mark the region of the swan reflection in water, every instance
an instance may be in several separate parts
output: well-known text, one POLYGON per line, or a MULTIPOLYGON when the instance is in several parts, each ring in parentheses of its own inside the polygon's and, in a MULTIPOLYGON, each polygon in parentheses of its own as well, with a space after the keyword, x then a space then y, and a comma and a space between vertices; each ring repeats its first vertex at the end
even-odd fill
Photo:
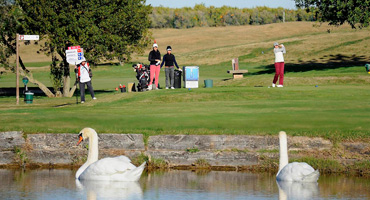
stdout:
POLYGON ((76 186, 77 190, 85 192, 88 200, 105 199, 120 199, 139 200, 143 199, 143 192, 138 182, 126 182, 104 181, 98 181, 84 180, 80 180, 76 179, 76 186))
POLYGON ((293 182, 277 181, 277 183, 279 191, 279 200, 296 200, 294 199, 302 200, 306 200, 313 199, 319 195, 319 191, 318 184, 317 182, 304 183, 300 182, 293 182))

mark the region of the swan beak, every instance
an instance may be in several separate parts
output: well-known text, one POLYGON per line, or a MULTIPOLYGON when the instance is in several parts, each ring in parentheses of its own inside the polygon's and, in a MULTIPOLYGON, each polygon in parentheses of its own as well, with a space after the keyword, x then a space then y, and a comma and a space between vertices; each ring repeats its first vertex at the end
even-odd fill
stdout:
POLYGON ((83 137, 81 136, 79 136, 79 140, 77 144, 78 145, 83 141, 83 137))

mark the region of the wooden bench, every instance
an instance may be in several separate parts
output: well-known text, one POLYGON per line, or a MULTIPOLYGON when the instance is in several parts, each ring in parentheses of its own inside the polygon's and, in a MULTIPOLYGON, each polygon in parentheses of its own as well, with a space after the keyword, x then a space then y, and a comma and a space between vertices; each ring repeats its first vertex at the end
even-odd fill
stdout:
POLYGON ((243 78, 244 73, 248 73, 248 70, 243 70, 239 69, 239 67, 238 58, 234 58, 236 59, 232 59, 232 69, 234 70, 229 70, 226 72, 233 75, 233 79, 238 79, 243 78))
POLYGON ((244 73, 248 73, 248 70, 229 70, 226 72, 232 74, 234 79, 239 79, 244 77, 244 75, 243 77, 244 73))

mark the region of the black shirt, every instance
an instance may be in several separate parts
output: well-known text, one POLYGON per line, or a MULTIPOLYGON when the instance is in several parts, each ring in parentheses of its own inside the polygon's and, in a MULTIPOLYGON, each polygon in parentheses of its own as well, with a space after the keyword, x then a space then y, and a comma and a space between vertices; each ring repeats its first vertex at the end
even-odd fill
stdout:
POLYGON ((174 66, 174 63, 178 69, 179 67, 177 63, 174 55, 172 54, 168 54, 168 53, 164 55, 163 58, 163 63, 162 61, 161 68, 164 64, 165 62, 165 66, 174 66))
POLYGON ((161 55, 158 49, 157 51, 153 50, 152 50, 149 54, 148 60, 150 61, 150 65, 156 65, 157 61, 155 61, 156 59, 161 60, 161 55))

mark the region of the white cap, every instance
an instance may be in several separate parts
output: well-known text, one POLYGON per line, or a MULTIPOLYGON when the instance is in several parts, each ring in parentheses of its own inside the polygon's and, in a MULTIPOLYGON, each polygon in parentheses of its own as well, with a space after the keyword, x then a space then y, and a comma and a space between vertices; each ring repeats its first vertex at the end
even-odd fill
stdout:
POLYGON ((153 48, 156 47, 158 48, 158 44, 154 43, 153 46, 153 48))
POLYGON ((86 60, 84 56, 81 60, 81 62, 85 62, 84 61, 86 62, 86 60))

